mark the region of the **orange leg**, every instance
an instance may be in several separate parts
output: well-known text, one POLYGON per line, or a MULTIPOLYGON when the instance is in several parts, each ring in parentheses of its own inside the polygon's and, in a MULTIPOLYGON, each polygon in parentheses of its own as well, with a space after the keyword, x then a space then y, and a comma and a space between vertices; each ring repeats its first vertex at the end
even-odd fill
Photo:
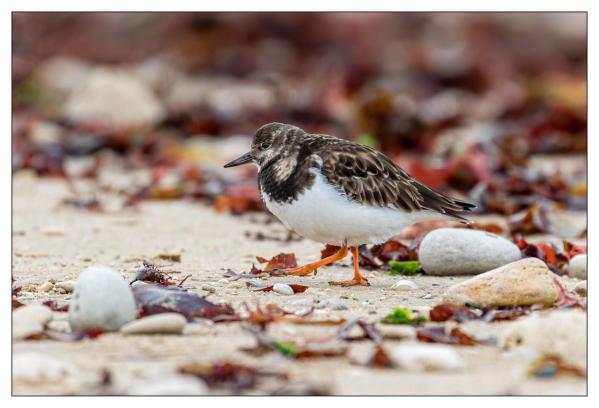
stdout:
POLYGON ((353 257, 354 271, 354 276, 352 279, 343 281, 330 281, 329 283, 330 285, 349 286, 354 286, 358 285, 365 286, 369 286, 368 281, 363 277, 361 275, 359 271, 359 258, 358 247, 354 245, 351 249, 353 257))
POLYGON ((348 250, 347 246, 342 246, 336 253, 327 257, 316 262, 312 263, 299 267, 288 269, 284 271, 289 275, 295 275, 304 276, 316 271, 320 267, 325 266, 342 259, 348 254, 348 250))

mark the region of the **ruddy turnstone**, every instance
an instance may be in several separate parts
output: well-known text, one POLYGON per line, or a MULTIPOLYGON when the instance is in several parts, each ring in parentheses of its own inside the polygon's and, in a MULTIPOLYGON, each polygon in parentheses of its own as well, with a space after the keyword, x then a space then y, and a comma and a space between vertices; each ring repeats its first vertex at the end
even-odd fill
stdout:
POLYGON ((472 209, 474 205, 445 195, 430 189, 413 178, 384 154, 364 145, 326 135, 310 134, 295 126, 279 123, 270 123, 259 128, 255 135, 249 152, 228 163, 223 167, 231 167, 253 162, 259 167, 258 182, 262 198, 268 208, 288 228, 309 239, 341 247, 337 253, 313 263, 287 270, 288 275, 307 275, 319 268, 344 258, 351 248, 353 256, 354 276, 351 280, 328 282, 333 285, 368 285, 368 281, 360 274, 358 264, 358 246, 362 244, 373 244, 385 242, 397 234, 405 227, 421 221, 450 219, 468 222, 460 215, 472 209))

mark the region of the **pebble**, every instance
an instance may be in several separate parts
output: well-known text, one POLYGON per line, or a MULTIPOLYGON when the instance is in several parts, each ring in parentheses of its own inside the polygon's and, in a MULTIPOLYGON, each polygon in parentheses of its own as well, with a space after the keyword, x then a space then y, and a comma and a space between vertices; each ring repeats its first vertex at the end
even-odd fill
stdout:
POLYGON ((273 285, 273 292, 275 292, 282 295, 293 295, 294 293, 293 289, 288 285, 279 283, 277 283, 273 285))
POLYGON ((377 326, 379 330, 385 339, 401 340, 406 339, 415 339, 417 334, 417 330, 415 327, 408 325, 381 324, 377 326))
POLYGON ((101 329, 109 331, 116 331, 124 324, 135 319, 136 310, 134 298, 130 288, 120 274, 108 267, 95 266, 87 268, 78 278, 69 308, 69 320, 72 330, 101 329))
POLYGON ((444 302, 449 303, 461 304, 468 303, 476 305, 505 306, 527 306, 535 304, 542 304, 548 306, 553 305, 558 298, 559 292, 553 280, 558 277, 550 271, 544 262, 536 258, 526 258, 482 274, 452 286, 447 290, 444 296, 444 302))
POLYGON ((561 310, 552 310, 545 312, 538 312, 520 318, 512 322, 507 322, 504 329, 499 335, 499 346, 508 350, 521 347, 527 347, 536 350, 540 355, 547 354, 558 355, 566 361, 581 367, 586 366, 587 356, 587 314, 583 311, 575 309, 565 309, 561 310))
POLYGON ((167 334, 181 334, 187 322, 185 317, 178 313, 161 313, 141 318, 127 323, 120 328, 120 332, 126 334, 158 334, 162 333, 167 334))
POLYGON ((587 279, 587 254, 580 254, 573 257, 570 261, 568 266, 569 276, 580 279, 587 279))
POLYGON ((441 344, 403 344, 388 348, 389 356, 396 365, 404 369, 417 371, 434 370, 447 370, 458 369, 464 366, 463 360, 457 352, 452 347, 441 344))
POLYGON ((201 289, 206 291, 212 293, 216 292, 216 288, 212 286, 208 285, 203 285, 202 284, 201 289))
POLYGON ((56 287, 62 289, 67 293, 70 293, 74 291, 75 286, 76 282, 71 280, 67 281, 65 281, 59 282, 55 284, 56 287))
POLYGON ((55 285, 51 282, 48 281, 39 286, 39 291, 42 292, 49 292, 54 286, 55 285))
POLYGON ((33 385, 44 383, 59 383, 69 377, 77 374, 75 368, 71 365, 58 359, 45 354, 33 352, 18 352, 13 354, 12 369, 12 375, 13 381, 25 383, 33 385))
POLYGON ((64 236, 65 234, 64 230, 52 226, 48 226, 43 228, 39 231, 44 235, 49 236, 64 236))
POLYGON ((576 284, 575 288, 574 286, 574 291, 581 296, 587 297, 587 282, 586 280, 576 284))
POLYGON ((318 309, 322 309, 327 308, 333 310, 347 310, 348 308, 346 304, 341 300, 336 298, 332 298, 330 299, 323 300, 321 301, 317 301, 316 305, 314 306, 318 309))
POLYGON ((162 119, 164 115, 163 106, 150 87, 136 75, 124 69, 99 67, 93 69, 69 96, 63 106, 62 113, 65 119, 69 119, 78 122, 95 122, 99 120, 111 127, 121 127, 136 126, 156 123, 162 119))
POLYGON ((12 338, 15 340, 20 340, 36 334, 42 333, 46 324, 52 319, 52 310, 45 306, 38 304, 29 304, 16 309, 12 314, 13 327, 12 328, 12 338))
POLYGON ((426 300, 434 298, 433 297, 433 295, 429 293, 427 294, 426 294, 423 296, 421 298, 426 300))
POLYGON ((486 272, 522 258, 520 252, 516 245, 502 237, 483 231, 455 228, 441 228, 432 231, 425 236, 420 245, 419 254, 419 260, 425 273, 431 275, 472 275, 486 272))
POLYGON ((227 288, 237 289, 241 288, 241 285, 237 282, 232 282, 227 285, 227 288))
POLYGON ((193 376, 173 373, 174 374, 156 376, 148 379, 138 380, 130 384, 127 388, 125 393, 128 395, 152 395, 156 396, 165 395, 203 395, 207 393, 207 387, 203 381, 193 376))
POLYGON ((396 282, 392 285, 392 289, 398 290, 405 291, 415 290, 419 288, 417 284, 410 280, 403 279, 396 282))

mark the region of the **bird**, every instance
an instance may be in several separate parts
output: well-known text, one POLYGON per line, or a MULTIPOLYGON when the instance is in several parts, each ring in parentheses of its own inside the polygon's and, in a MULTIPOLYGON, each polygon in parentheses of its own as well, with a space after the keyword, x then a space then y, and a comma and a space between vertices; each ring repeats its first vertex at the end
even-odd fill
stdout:
POLYGON ((261 126, 254 135, 250 151, 223 165, 227 168, 252 163, 258 166, 258 185, 261 197, 268 210, 278 218, 287 228, 305 238, 339 247, 337 252, 318 261, 286 270, 286 274, 303 276, 315 273, 317 269, 343 259, 351 251, 353 257, 354 277, 348 280, 330 281, 329 285, 352 286, 369 286, 369 282, 360 274, 358 247, 363 244, 377 244, 385 242, 397 235, 406 227, 419 222, 433 220, 452 220, 470 223, 463 215, 474 209, 475 205, 440 193, 419 182, 383 153, 372 148, 352 141, 322 134, 311 134, 294 125, 275 122, 261 126))

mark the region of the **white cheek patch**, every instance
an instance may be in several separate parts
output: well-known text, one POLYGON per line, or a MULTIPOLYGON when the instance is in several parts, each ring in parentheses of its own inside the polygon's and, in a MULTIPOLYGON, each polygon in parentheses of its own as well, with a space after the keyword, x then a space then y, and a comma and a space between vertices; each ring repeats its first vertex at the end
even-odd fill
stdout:
POLYGON ((286 158, 278 161, 276 169, 276 178, 279 180, 284 180, 288 178, 292 174, 295 169, 297 165, 297 160, 294 158, 286 158))

